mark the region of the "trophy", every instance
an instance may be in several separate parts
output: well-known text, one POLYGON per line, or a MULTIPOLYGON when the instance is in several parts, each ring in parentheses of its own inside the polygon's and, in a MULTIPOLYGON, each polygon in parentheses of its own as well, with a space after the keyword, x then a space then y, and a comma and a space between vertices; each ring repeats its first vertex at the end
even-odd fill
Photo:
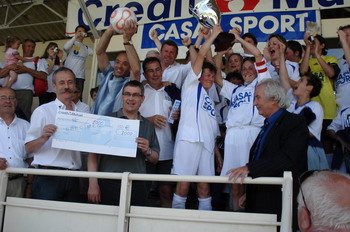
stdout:
POLYGON ((318 33, 319 35, 320 29, 320 28, 316 22, 306 21, 306 32, 310 34, 309 38, 307 39, 312 43, 314 43, 314 38, 318 33))
MULTIPOLYGON (((193 14, 202 26, 212 29, 214 25, 220 23, 221 15, 221 14, 217 5, 216 0, 202 0, 195 5, 195 7, 191 7, 190 9, 193 14)), ((235 37, 234 35, 227 32, 221 32, 215 40, 214 43, 216 52, 221 51, 227 50, 228 48, 233 46, 235 37)))

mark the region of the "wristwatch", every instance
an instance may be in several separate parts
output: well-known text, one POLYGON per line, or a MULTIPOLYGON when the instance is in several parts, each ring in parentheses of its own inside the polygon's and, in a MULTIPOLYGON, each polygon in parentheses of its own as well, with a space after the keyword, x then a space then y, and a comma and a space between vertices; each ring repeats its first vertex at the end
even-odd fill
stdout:
POLYGON ((129 42, 124 42, 123 45, 131 45, 132 47, 133 43, 132 41, 127 41, 129 42))
POLYGON ((152 155, 152 149, 150 148, 149 147, 146 153, 146 157, 148 157, 152 155))

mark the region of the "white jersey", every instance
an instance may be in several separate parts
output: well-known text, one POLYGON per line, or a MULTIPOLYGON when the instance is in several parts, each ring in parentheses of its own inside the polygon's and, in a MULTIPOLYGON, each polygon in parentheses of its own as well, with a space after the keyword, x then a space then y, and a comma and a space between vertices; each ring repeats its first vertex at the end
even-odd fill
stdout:
POLYGON ((305 108, 309 107, 314 114, 315 114, 316 118, 315 120, 311 122, 308 126, 309 131, 314 137, 320 141, 321 139, 321 135, 323 119, 323 115, 324 115, 322 107, 318 102, 314 101, 310 101, 300 106, 297 105, 297 101, 293 95, 292 94, 292 89, 290 89, 287 94, 287 97, 290 99, 291 103, 287 110, 288 111, 295 114, 300 114, 301 111, 305 108))
MULTIPOLYGON (((299 65, 298 63, 287 60, 285 61, 288 74, 288 75, 290 79, 295 81, 299 81, 300 78, 299 65)), ((270 61, 269 63, 268 61, 267 65, 268 71, 269 69, 270 74, 273 79, 278 79, 280 78, 278 73, 275 69, 275 68, 270 61)))
POLYGON ((338 60, 338 65, 340 69, 340 72, 337 79, 335 84, 336 92, 336 101, 339 109, 346 106, 350 106, 350 97, 349 99, 350 93, 350 68, 344 56, 338 60))
POLYGON ((182 86, 184 81, 184 80, 189 73, 191 69, 191 62, 184 64, 176 63, 176 61, 173 65, 169 65, 165 70, 163 70, 162 80, 165 81, 167 81, 176 84, 176 85, 180 90, 182 86))
POLYGON ((218 125, 216 119, 215 109, 214 104, 212 100, 202 86, 199 80, 201 73, 198 76, 194 74, 192 68, 185 80, 182 88, 182 92, 181 115, 177 134, 176 141, 183 140, 191 142, 198 142, 203 143, 203 146, 210 152, 214 152, 215 139, 219 134, 218 125))
POLYGON ((343 107, 338 113, 336 117, 333 119, 332 123, 328 126, 327 130, 333 130, 336 132, 340 130, 343 130, 347 128, 350 128, 350 108, 348 107, 343 107))
POLYGON ((76 76, 76 78, 85 79, 85 62, 87 57, 93 55, 93 50, 89 47, 82 43, 77 41, 74 41, 74 43, 70 50, 66 51, 68 55, 65 61, 64 66, 71 69, 73 71, 76 76))
POLYGON ((233 127, 237 127, 249 125, 259 127, 263 126, 264 117, 259 114, 257 108, 253 105, 254 99, 254 95, 257 84, 267 78, 271 78, 269 73, 266 67, 266 61, 264 60, 260 62, 255 64, 258 74, 257 78, 253 80, 250 84, 240 85, 236 85, 223 79, 223 85, 222 89, 220 93, 224 98, 230 99, 230 106, 227 118, 226 125, 227 128, 233 127))
MULTIPOLYGON (((168 118, 170 113, 170 109, 168 108, 172 106, 172 100, 165 91, 163 87, 158 90, 153 89, 149 84, 145 84, 145 98, 139 110, 139 111, 144 118, 151 117, 155 115, 160 115, 168 118)), ((155 128, 160 148, 159 160, 169 160, 173 159, 174 141, 172 138, 171 128, 168 122, 165 127, 161 128, 155 126, 155 128)))

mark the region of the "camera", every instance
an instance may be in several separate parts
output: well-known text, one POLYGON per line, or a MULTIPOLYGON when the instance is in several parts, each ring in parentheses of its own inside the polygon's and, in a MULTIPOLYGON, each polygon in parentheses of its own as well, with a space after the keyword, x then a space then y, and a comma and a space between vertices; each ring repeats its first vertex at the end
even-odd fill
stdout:
POLYGON ((58 53, 59 52, 59 48, 57 47, 55 47, 54 50, 55 53, 58 53))
POLYGON ((308 39, 313 45, 314 42, 314 36, 309 36, 308 39))

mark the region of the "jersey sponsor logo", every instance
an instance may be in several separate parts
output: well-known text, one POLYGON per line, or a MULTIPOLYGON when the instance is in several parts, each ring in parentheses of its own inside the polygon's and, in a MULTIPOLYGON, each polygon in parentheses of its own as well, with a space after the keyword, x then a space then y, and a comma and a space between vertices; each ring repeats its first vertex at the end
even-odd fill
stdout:
POLYGON ((346 72, 340 73, 337 79, 336 84, 336 88, 342 85, 346 84, 350 82, 350 72, 348 69, 346 72))
POLYGON ((216 118, 215 107, 213 105, 211 100, 209 96, 205 96, 204 99, 202 107, 202 109, 208 113, 208 115, 216 120, 216 118))
POLYGON ((325 80, 325 73, 323 72, 313 72, 314 76, 315 74, 323 83, 325 80))
POLYGON ((240 107, 242 103, 243 104, 247 104, 251 102, 252 100, 252 92, 250 91, 244 91, 246 92, 241 92, 237 94, 233 99, 232 97, 231 103, 231 107, 236 108, 240 107))
POLYGON ((76 55, 78 55, 80 50, 80 46, 74 45, 74 49, 73 53, 76 55))

